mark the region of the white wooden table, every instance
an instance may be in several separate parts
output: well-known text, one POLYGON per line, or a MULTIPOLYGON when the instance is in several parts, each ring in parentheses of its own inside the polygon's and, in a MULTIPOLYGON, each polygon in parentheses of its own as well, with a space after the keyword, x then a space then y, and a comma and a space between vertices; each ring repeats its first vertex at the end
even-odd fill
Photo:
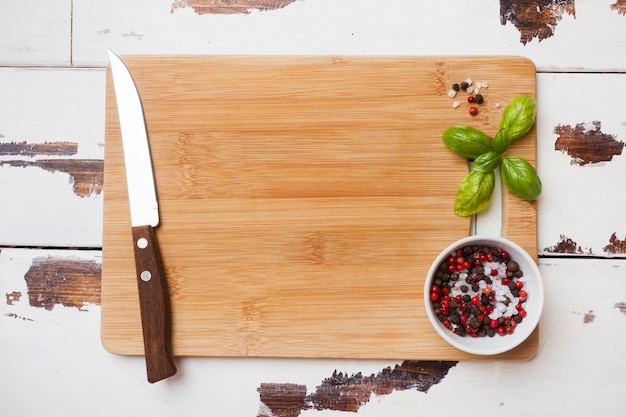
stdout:
POLYGON ((626 4, 623 0, 515 1, 316 0, 272 1, 146 0, 97 2, 89 0, 6 2, 0 14, 0 293, 0 409, 5 416, 66 415, 260 416, 385 415, 455 415, 460 412, 484 415, 625 416, 622 397, 626 392, 626 197, 626 156, 621 155, 626 133, 624 106, 626 87, 626 4), (100 344, 99 282, 101 262, 106 48, 122 54, 191 54, 522 55, 534 60, 538 70, 538 170, 545 188, 538 202, 538 256, 546 287, 545 313, 540 324, 541 340, 538 355, 531 362, 499 361, 449 363, 343 360, 179 358, 177 376, 153 385, 146 383, 144 358, 110 355, 100 344), (574 154, 581 144, 592 144, 582 156, 574 154), (397 366, 407 371, 389 372, 397 366))

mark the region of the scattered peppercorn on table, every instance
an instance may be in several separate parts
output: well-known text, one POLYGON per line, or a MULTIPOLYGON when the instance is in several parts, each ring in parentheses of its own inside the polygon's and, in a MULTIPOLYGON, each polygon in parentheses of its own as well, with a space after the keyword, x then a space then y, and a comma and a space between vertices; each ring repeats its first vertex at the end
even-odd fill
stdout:
MULTIPOLYGON (((620 397, 625 391, 623 351, 626 336, 626 218, 624 214, 624 122, 626 6, 618 1, 544 1, 532 3, 517 1, 440 2, 306 1, 222 2, 106 2, 35 0, 7 5, 0 16, 0 173, 0 286, 2 290, 0 359, 4 373, 0 406, 10 416, 67 415, 68 406, 93 416, 136 415, 318 416, 347 412, 359 415, 430 415, 450 408, 450 399, 466 404, 480 402, 481 415, 623 416, 620 397), (527 158, 542 181, 541 196, 509 217, 515 200, 496 195, 505 187, 498 180, 490 205, 477 216, 474 231, 462 230, 460 236, 484 232, 506 235, 512 221, 517 231, 534 235, 534 256, 543 275, 545 302, 532 357, 467 359, 410 357, 392 353, 365 359, 355 344, 327 341, 328 333, 309 343, 326 352, 341 351, 340 357, 254 357, 269 346, 287 346, 294 329, 264 339, 268 299, 251 297, 231 310, 248 351, 232 356, 177 356, 178 374, 155 384, 146 382, 144 357, 109 353, 101 343, 101 321, 124 322, 127 317, 101 303, 107 283, 103 267, 105 231, 120 225, 105 222, 105 200, 118 186, 104 175, 108 161, 107 69, 109 48, 122 56, 244 56, 323 57, 340 64, 343 57, 377 58, 410 57, 520 57, 534 64, 537 106, 535 155, 527 158), (481 392, 466 389, 481 380, 481 392)), ((192 129, 207 114, 187 111, 181 101, 181 113, 190 123, 186 136, 172 129, 176 144, 159 163, 182 168, 177 177, 157 180, 173 193, 200 189, 194 180, 205 179, 203 195, 187 195, 191 202, 220 196, 212 184, 241 193, 258 183, 253 167, 237 156, 274 168, 279 161, 264 149, 237 149, 231 144, 193 154, 188 146, 200 137, 212 139, 219 133, 192 129), (218 165, 222 176, 208 178, 218 165)), ((527 92, 515 82, 496 88, 497 73, 489 77, 466 70, 447 80, 443 63, 432 77, 404 83, 396 99, 438 91, 437 103, 450 115, 450 123, 442 123, 441 134, 451 125, 496 126, 507 102, 497 95, 515 96, 527 92)), ((364 264, 366 276, 374 276, 375 256, 395 260, 398 276, 410 276, 410 249, 372 249, 366 263, 358 250, 376 238, 365 233, 361 244, 338 247, 322 233, 309 233, 306 241, 294 241, 294 251, 304 244, 310 251, 301 255, 318 268, 356 270, 364 264), (352 260, 336 256, 353 252, 352 260)), ((217 240, 206 250, 206 259, 229 256, 226 270, 204 266, 209 284, 200 291, 183 278, 197 254, 169 268, 174 303, 195 298, 198 312, 210 310, 202 300, 227 288, 228 277, 242 273, 236 258, 254 260, 251 254, 224 251, 217 240)), ((307 301, 329 296, 335 309, 356 314, 355 306, 371 306, 357 285, 338 297, 329 287, 308 286, 301 306, 290 307, 287 319, 297 322, 304 335, 315 323, 298 312, 308 310, 307 301)), ((388 320, 413 302, 409 297, 387 305, 391 313, 369 317, 371 327, 378 329, 367 343, 381 348, 400 331, 388 320)), ((380 184, 401 167, 376 165, 393 141, 373 138, 354 165, 366 160, 380 184)), ((195 86, 202 75, 190 71, 174 79, 172 66, 163 69, 159 88, 170 91, 162 103, 183 98, 167 85, 195 86)), ((324 108, 326 132, 351 137, 341 128, 346 106, 333 113, 324 108)), ((276 120, 281 105, 270 92, 254 103, 269 121, 276 120)), ((412 126, 402 106, 389 108, 385 119, 419 133, 419 116, 412 126)), ((188 338, 198 352, 212 347, 226 353, 242 346, 228 339, 210 347, 206 338, 188 338)), ((222 124, 233 119, 244 103, 222 97, 219 110, 222 124)), ((305 145, 308 130, 291 152, 293 164, 302 150, 310 165, 322 151, 305 145)), ((251 198, 244 207, 232 202, 228 219, 240 218, 265 202, 251 198)), ((356 210, 351 224, 359 224, 359 207, 347 203, 353 194, 334 195, 336 216, 346 206, 356 210)), ((321 200, 334 191, 316 184, 314 176, 282 179, 285 185, 306 179, 321 200)), ((328 174, 322 163, 318 174, 329 184, 354 184, 355 177, 328 174)), ((405 207, 381 203, 378 207, 398 224, 405 207)), ((294 91, 288 111, 303 114, 305 99, 294 91)), ((366 94, 390 84, 390 80, 374 79, 360 86, 366 94)), ((200 333, 214 326, 209 315, 206 322, 181 322, 175 332, 200 324, 200 333)), ((326 155, 345 155, 341 142, 330 142, 326 155)), ((256 222, 249 219, 230 233, 247 234, 256 222)), ((266 270, 251 286, 273 282, 272 270, 266 270)), ((416 113, 425 114, 434 103, 416 99, 416 113)), ((207 230, 189 227, 185 245, 207 230)), ((347 333, 363 334, 360 321, 343 327, 347 333)), ((361 107, 376 103, 372 95, 362 94, 361 107)), ((261 72, 253 75, 264 85, 275 83, 261 72)), ((275 240, 266 240, 263 253, 274 253, 275 240)), ((428 161, 436 172, 445 172, 442 161, 428 161)), ((210 81, 217 87, 228 81, 225 74, 210 81)), ((394 281, 377 283, 383 296, 394 281)), ((414 191, 398 189, 396 203, 414 191)), ((452 207, 456 189, 443 191, 452 207)), ((441 139, 442 153, 458 158, 441 139)), ((291 218, 283 216, 276 224, 288 225, 291 218)), ((332 219, 333 212, 310 213, 332 219)), ((377 126, 373 115, 363 125, 377 126)), ((293 131, 303 128, 294 118, 293 131)), ((243 287, 229 287, 235 296, 243 287)), ((148 134, 156 132, 149 119, 148 134)), ((251 126, 242 133, 255 135, 251 126)), ((454 220, 469 225, 470 219, 454 220)))

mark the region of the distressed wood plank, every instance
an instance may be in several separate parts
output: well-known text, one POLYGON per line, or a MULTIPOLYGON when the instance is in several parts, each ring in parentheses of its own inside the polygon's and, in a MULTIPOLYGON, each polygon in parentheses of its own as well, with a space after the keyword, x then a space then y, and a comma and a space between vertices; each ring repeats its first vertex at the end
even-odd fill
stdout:
POLYGON ((626 74, 538 74, 538 103, 537 134, 538 172, 543 182, 543 191, 538 201, 538 246, 541 255, 550 256, 574 255, 611 256, 626 256, 626 216, 623 203, 626 187, 623 177, 626 169, 626 156, 622 150, 626 141, 626 131, 622 97, 626 94, 626 74))
POLYGON ((626 36, 626 16, 609 1, 580 0, 539 0, 531 3, 507 0, 462 2, 447 0, 426 3, 404 0, 383 3, 375 0, 347 0, 339 2, 332 0, 298 1, 212 2, 197 0, 141 0, 130 3, 120 0, 97 3, 86 0, 74 0, 73 60, 75 64, 105 66, 107 61, 106 48, 112 48, 122 54, 286 54, 389 55, 522 55, 532 59, 540 71, 601 71, 626 69, 626 56, 623 52, 623 40, 626 36))
POLYGON ((104 141, 104 96, 105 70, 35 69, 1 68, 0 73, 0 105, 3 109, 0 115, 0 168, 2 197, 0 204, 0 245, 88 247, 100 247, 102 238, 102 204, 104 141))
MULTIPOLYGON (((137 410, 137 415, 219 415, 228 409, 229 415, 264 416, 290 410, 293 416, 312 415, 357 408, 359 416, 378 415, 414 416, 417 410, 424 415, 433 415, 448 407, 451 396, 466 404, 475 401, 475 392, 466 389, 478 380, 493 400, 481 402, 481 413, 488 415, 531 413, 539 415, 554 404, 559 404, 565 416, 589 416, 600 411, 605 415, 619 415, 623 409, 620 394, 626 390, 623 357, 623 335, 626 330, 626 279, 626 260, 541 259, 539 265, 546 283, 546 310, 540 325, 542 341, 538 355, 530 362, 488 361, 479 363, 463 362, 437 367, 429 363, 408 363, 401 359, 382 361, 358 360, 320 360, 197 358, 178 358, 179 375, 156 385, 146 384, 143 358, 107 354, 101 346, 99 331, 100 309, 97 303, 89 303, 82 308, 57 304, 51 309, 30 302, 26 277, 29 271, 42 270, 41 265, 55 265, 62 259, 69 266, 91 264, 96 271, 101 258, 100 251, 80 251, 3 249, 0 253, 0 326, 4 336, 0 348, 0 364, 5 375, 9 376, 0 405, 14 415, 45 415, 59 417, 66 413, 67 392, 72 392, 72 405, 78 409, 89 409, 92 417, 128 414, 128 410, 137 410), (385 368, 405 370, 395 380, 385 368), (406 385, 415 373, 422 373, 418 383, 406 385), (533 402, 520 403, 520 398, 535 398, 533 402), (329 389, 332 382, 341 393, 329 389), (44 260, 33 269, 36 259, 44 260), (604 285, 597 285, 599 275, 604 285), (549 397, 544 394, 549 383, 549 397), (116 401, 105 401, 110 395, 116 401)), ((83 299, 78 292, 73 300, 83 299)))

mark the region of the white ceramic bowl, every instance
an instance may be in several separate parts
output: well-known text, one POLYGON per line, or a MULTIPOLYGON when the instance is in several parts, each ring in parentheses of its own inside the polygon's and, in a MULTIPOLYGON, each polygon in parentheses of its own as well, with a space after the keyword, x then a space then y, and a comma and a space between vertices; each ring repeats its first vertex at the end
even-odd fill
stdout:
POLYGON ((542 312, 544 301, 544 293, 543 284, 540 272, 532 257, 520 246, 504 238, 484 236, 471 236, 459 240, 451 244, 440 253, 430 268, 425 281, 424 290, 424 301, 427 314, 431 323, 440 336, 453 346, 470 354, 483 355, 494 355, 508 351, 516 347, 530 336, 538 324, 542 312), (528 315, 516 327, 513 333, 502 336, 497 334, 492 337, 482 337, 460 336, 444 326, 436 316, 430 298, 432 283, 440 264, 458 249, 470 245, 476 245, 494 247, 499 247, 508 252, 511 258, 518 263, 526 281, 523 288, 529 293, 525 306, 528 315))

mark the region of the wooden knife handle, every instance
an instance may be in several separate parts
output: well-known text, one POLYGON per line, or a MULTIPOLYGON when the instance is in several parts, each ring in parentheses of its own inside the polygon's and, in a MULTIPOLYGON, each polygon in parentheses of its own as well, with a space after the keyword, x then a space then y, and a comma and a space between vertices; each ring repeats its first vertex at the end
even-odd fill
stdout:
POLYGON ((171 323, 169 299, 167 284, 158 244, 154 230, 151 226, 137 226, 132 229, 139 298, 148 381, 153 383, 174 375, 177 370, 173 360, 171 341, 171 323))

